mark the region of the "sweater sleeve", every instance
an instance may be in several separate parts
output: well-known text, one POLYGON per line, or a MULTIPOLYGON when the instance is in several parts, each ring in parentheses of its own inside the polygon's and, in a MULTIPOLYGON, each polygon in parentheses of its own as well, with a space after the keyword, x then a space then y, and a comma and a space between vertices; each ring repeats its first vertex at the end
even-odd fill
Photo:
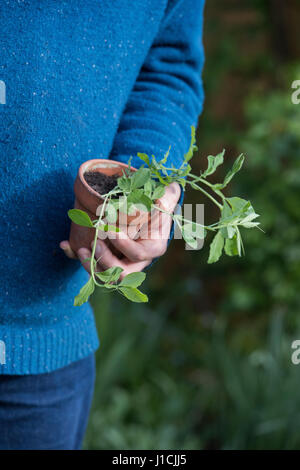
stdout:
POLYGON ((141 69, 122 116, 114 142, 110 158, 126 163, 132 155, 132 165, 138 168, 142 163, 137 156, 138 151, 150 155, 154 154, 157 160, 161 159, 171 145, 171 148, 167 163, 179 168, 190 143, 190 129, 192 125, 196 125, 200 113, 202 109, 204 96, 201 76, 204 60, 204 52, 202 42, 204 0, 169 0, 165 14, 156 37, 141 69))

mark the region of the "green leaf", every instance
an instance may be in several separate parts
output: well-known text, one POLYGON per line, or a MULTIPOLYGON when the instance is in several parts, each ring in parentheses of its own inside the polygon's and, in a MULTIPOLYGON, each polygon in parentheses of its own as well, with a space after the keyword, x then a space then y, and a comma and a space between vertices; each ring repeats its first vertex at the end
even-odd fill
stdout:
POLYGON ((232 239, 234 236, 236 232, 236 231, 235 227, 234 227, 230 225, 228 225, 227 228, 227 236, 226 238, 232 239))
POLYGON ((230 205, 225 200, 221 212, 220 224, 227 225, 224 227, 220 228, 220 231, 224 239, 225 238, 230 238, 229 235, 228 228, 231 221, 232 224, 235 220, 235 216, 234 218, 232 214, 232 209, 230 205))
POLYGON ((125 196, 121 196, 118 201, 118 204, 119 208, 118 206, 119 212, 127 213, 126 212, 127 208, 128 209, 127 205, 128 207, 127 197, 125 196))
POLYGON ((152 182, 153 181, 149 180, 145 183, 144 188, 144 193, 147 197, 151 198, 152 192, 152 182))
POLYGON ((244 251, 244 249, 241 235, 239 230, 237 226, 236 231, 237 239, 237 243, 238 255, 241 256, 244 251))
POLYGON ((182 235, 186 243, 190 246, 195 249, 198 248, 197 238, 198 239, 203 239, 205 236, 205 231, 204 227, 203 227, 198 224, 194 222, 190 222, 192 223, 186 223, 180 227, 182 232, 182 235))
POLYGON ((138 158, 139 158, 143 161, 149 166, 150 166, 150 160, 148 155, 143 153, 137 153, 138 158))
POLYGON ((145 207, 147 211, 150 211, 152 206, 152 201, 149 197, 144 194, 142 189, 137 189, 133 191, 128 195, 128 205, 133 204, 136 206, 139 205, 144 205, 143 210, 145 207))
POLYGON ((123 278, 119 285, 121 286, 130 287, 136 287, 140 286, 145 279, 146 278, 146 274, 142 272, 135 272, 129 274, 123 278))
POLYGON ((239 255, 239 253, 237 235, 234 236, 234 237, 230 239, 226 239, 225 244, 225 253, 229 256, 234 256, 239 255))
POLYGON ((162 184, 163 185, 167 186, 169 182, 167 177, 164 179, 160 173, 160 171, 154 168, 152 168, 152 172, 162 184))
POLYGON ((254 228, 259 226, 261 224, 258 222, 241 222, 241 224, 239 224, 246 228, 254 228))
POLYGON ((196 141, 196 130, 194 126, 191 126, 191 139, 190 146, 188 152, 184 155, 184 159, 186 162, 190 161, 190 160, 193 156, 194 151, 197 150, 196 141))
POLYGON ((131 178, 131 189, 135 189, 143 187, 145 184, 150 178, 150 172, 149 168, 141 168, 136 172, 135 172, 131 178))
POLYGON ((86 227, 93 227, 93 224, 88 214, 85 212, 81 210, 77 209, 72 209, 68 211, 68 215, 71 220, 78 225, 86 227))
MULTIPOLYGON (((234 197, 230 198, 227 198, 224 204, 220 221, 223 223, 232 223, 236 220, 250 217, 251 220, 252 215, 259 216, 255 214, 255 213, 250 201, 248 201, 238 197, 234 197)), ((249 220, 245 220, 246 222, 249 220)))
MULTIPOLYGON (((258 227, 259 224, 260 226, 260 222, 254 222, 254 218, 255 219, 260 216, 254 212, 254 209, 253 212, 251 212, 245 217, 241 220, 240 225, 241 225, 246 228, 251 228, 258 227)), ((253 210, 252 206, 251 207, 253 210)))
POLYGON ((233 237, 235 233, 235 229, 231 224, 238 221, 238 217, 236 213, 233 213, 233 209, 232 208, 228 203, 227 201, 224 201, 223 210, 222 208, 221 214, 220 223, 225 225, 227 226, 220 229, 223 237, 226 238, 231 238, 233 237))
POLYGON ((224 244, 224 239, 220 231, 218 231, 210 245, 210 250, 208 262, 210 264, 215 262, 218 261, 221 256, 223 250, 224 244))
POLYGON ((105 225, 98 226, 98 229, 105 232, 111 231, 112 232, 120 232, 120 228, 114 225, 104 224, 105 225))
POLYGON ((233 212, 234 213, 239 215, 239 216, 243 215, 247 215, 254 212, 254 211, 251 205, 250 201, 237 197, 230 197, 232 198, 227 198, 227 200, 230 205, 233 212))
POLYGON ((253 212, 252 212, 243 219, 242 222, 245 223, 253 221, 255 218, 259 217, 259 214, 256 214, 253 209, 253 212))
POLYGON ((152 205, 152 200, 150 198, 143 194, 141 198, 140 199, 139 204, 140 204, 144 207, 142 208, 144 211, 145 207, 147 211, 151 211, 152 205))
POLYGON ((92 277, 90 277, 89 281, 82 287, 78 295, 75 297, 74 302, 74 306, 80 306, 86 302, 87 302, 91 294, 94 292, 95 286, 94 282, 92 277))
POLYGON ((244 156, 242 153, 236 160, 233 165, 231 170, 226 174, 224 181, 222 184, 217 184, 213 186, 216 189, 221 189, 225 188, 232 179, 237 172, 242 168, 244 161, 244 156))
POLYGON ((227 186, 227 185, 238 171, 242 168, 244 161, 244 156, 242 153, 236 160, 233 165, 232 169, 229 171, 225 177, 223 185, 223 187, 227 186))
POLYGON ((208 166, 204 173, 201 176, 204 178, 214 173, 219 165, 220 165, 224 162, 224 158, 225 150, 222 151, 222 152, 215 156, 211 156, 211 155, 207 157, 208 161, 208 166))
POLYGON ((170 152, 171 147, 171 145, 165 154, 163 158, 160 162, 161 164, 165 164, 166 163, 170 152))
POLYGON ((128 161, 128 166, 127 173, 129 177, 131 170, 131 168, 132 156, 131 155, 128 161))
POLYGON ((109 290, 117 290, 117 285, 115 284, 106 283, 101 286, 101 287, 106 289, 109 290))
POLYGON ((110 202, 109 202, 106 207, 105 210, 105 216, 108 222, 113 223, 114 223, 117 221, 118 215, 118 211, 116 205, 110 202))
POLYGON ((198 244, 197 239, 194 238, 191 234, 191 233, 185 231, 183 227, 182 230, 182 235, 184 240, 191 248, 196 249, 198 248, 198 244))
POLYGON ((114 282, 118 281, 121 274, 123 270, 121 267, 113 267, 101 272, 96 273, 97 276, 102 282, 107 283, 114 282))
POLYGON ((154 155, 152 155, 151 160, 151 166, 153 170, 153 167, 157 169, 160 169, 161 167, 160 163, 158 162, 157 161, 154 155))
POLYGON ((113 206, 116 212, 118 212, 120 204, 120 201, 122 201, 122 197, 123 197, 125 196, 121 196, 117 199, 111 199, 109 203, 109 205, 113 206))
POLYGON ((117 183, 120 189, 125 192, 129 192, 131 187, 131 183, 130 178, 126 177, 127 176, 123 176, 119 178, 118 177, 117 183))
POLYGON ((233 210, 230 204, 225 199, 224 204, 221 213, 221 215, 220 222, 226 223, 224 222, 229 222, 234 218, 233 215, 233 210))
POLYGON ((184 166, 182 170, 178 170, 180 171, 178 172, 181 178, 183 178, 188 175, 191 171, 191 166, 188 164, 185 165, 187 166, 184 166))
POLYGON ((152 198, 154 200, 156 200, 162 197, 165 193, 165 187, 164 185, 160 185, 156 187, 153 193, 152 198))
POLYGON ((120 287, 120 289, 119 289, 126 298, 133 302, 141 303, 144 302, 148 302, 148 296, 143 293, 136 288, 134 287, 120 287))
POLYGON ((255 212, 250 202, 241 198, 237 197, 228 198, 224 203, 221 216, 220 223, 227 226, 220 229, 224 238, 232 239, 237 231, 237 225, 240 225, 246 228, 253 228, 258 226, 260 222, 253 222, 259 215, 255 213, 255 212))

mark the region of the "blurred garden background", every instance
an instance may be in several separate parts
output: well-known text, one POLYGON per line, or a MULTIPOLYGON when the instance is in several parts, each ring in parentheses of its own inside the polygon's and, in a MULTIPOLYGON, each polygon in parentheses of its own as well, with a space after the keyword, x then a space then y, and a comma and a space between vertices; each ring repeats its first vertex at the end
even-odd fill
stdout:
MULTIPOLYGON (((247 158, 243 169, 228 190, 228 194, 241 196, 251 200, 257 212, 261 214, 261 224, 266 233, 255 230, 244 233, 246 255, 243 259, 227 258, 215 265, 207 265, 208 245, 199 251, 185 251, 183 241, 173 241, 168 252, 152 269, 144 289, 151 298, 148 305, 133 304, 116 296, 96 295, 93 299, 101 342, 97 355, 97 378, 94 402, 85 443, 86 449, 300 449, 300 367, 291 363, 291 343, 300 336, 300 106, 291 103, 291 83, 300 78, 300 0, 207 0, 204 33, 206 56, 204 79, 206 94, 205 108, 198 127, 198 152, 192 161, 193 169, 198 171, 205 167, 207 155, 226 149, 228 168, 239 153, 244 152, 247 158)), ((208 221, 213 216, 213 208, 207 205, 204 212, 208 221)), ((185 202, 199 202, 188 191, 185 202)), ((216 181, 224 177, 225 168, 216 175, 216 181)))

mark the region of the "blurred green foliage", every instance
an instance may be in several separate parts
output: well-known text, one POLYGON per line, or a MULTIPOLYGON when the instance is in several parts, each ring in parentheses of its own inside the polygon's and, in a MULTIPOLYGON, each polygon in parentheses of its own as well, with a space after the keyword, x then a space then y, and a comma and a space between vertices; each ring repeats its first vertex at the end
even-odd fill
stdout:
MULTIPOLYGON (((229 191, 250 199, 259 213, 265 234, 257 230, 244 233, 246 256, 242 259, 225 259, 216 265, 206 265, 208 249, 197 252, 184 251, 184 243, 174 240, 169 251, 150 271, 145 289, 150 297, 149 305, 137 305, 109 295, 96 295, 93 300, 101 342, 97 357, 97 378, 95 396, 85 446, 90 449, 296 449, 300 447, 300 368, 291 363, 291 342, 300 338, 300 202, 300 107, 291 103, 291 82, 300 78, 300 64, 294 61, 282 61, 267 39, 272 35, 266 17, 269 13, 263 0, 252 2, 250 10, 241 9, 240 21, 229 18, 230 12, 236 16, 235 1, 208 2, 206 31, 207 61, 204 78, 207 92, 206 109, 200 122, 198 142, 201 153, 193 164, 196 169, 205 166, 204 155, 228 148, 228 167, 239 151, 247 155, 246 165, 229 191), (220 30, 219 41, 215 42, 215 31, 220 30), (256 37, 258 45, 251 49, 256 37)), ((192 193, 187 195, 186 202, 196 202, 192 193)), ((212 209, 208 206, 205 213, 209 219, 212 209)))

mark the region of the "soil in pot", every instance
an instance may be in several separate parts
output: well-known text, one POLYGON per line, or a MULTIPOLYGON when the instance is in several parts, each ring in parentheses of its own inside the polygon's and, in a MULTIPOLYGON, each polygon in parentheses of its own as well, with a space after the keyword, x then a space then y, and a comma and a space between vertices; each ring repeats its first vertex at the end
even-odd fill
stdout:
POLYGON ((89 172, 84 173, 84 178, 88 185, 95 191, 100 195, 106 194, 112 190, 117 184, 117 180, 119 177, 119 175, 115 175, 109 176, 104 174, 100 172, 93 171, 89 171, 89 172))

